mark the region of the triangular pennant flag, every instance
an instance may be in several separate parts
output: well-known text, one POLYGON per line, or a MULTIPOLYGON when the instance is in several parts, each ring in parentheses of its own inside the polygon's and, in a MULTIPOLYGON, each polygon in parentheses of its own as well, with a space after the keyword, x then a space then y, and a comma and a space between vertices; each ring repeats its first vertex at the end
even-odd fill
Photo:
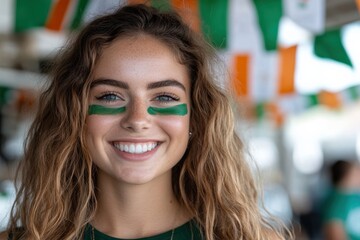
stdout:
POLYGON ((202 31, 205 37, 217 48, 226 48, 228 39, 227 40, 228 12, 228 0, 220 0, 222 1, 214 0, 199 0, 199 5, 202 31))
POLYGON ((269 51, 277 49, 277 41, 278 37, 279 27, 280 20, 282 16, 282 0, 253 0, 253 2, 257 12, 258 22, 263 36, 264 48, 269 51))
POLYGON ((325 32, 322 34, 315 37, 314 44, 314 54, 322 58, 326 58, 334 60, 348 65, 352 67, 353 66, 351 61, 344 47, 342 42, 340 29, 333 29, 335 30, 330 30, 325 32))
POLYGON ((31 28, 42 27, 45 25, 52 2, 51 0, 15 0, 15 19, 14 32, 22 32, 27 30, 31 28))

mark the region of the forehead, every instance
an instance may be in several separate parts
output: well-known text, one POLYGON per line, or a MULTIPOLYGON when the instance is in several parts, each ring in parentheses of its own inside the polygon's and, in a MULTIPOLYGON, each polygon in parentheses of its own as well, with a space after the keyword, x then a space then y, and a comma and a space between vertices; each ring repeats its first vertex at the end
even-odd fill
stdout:
POLYGON ((157 78, 164 78, 182 80, 184 77, 184 81, 189 81, 189 72, 186 66, 180 63, 174 51, 167 45, 154 37, 144 34, 139 34, 139 35, 117 39, 104 49, 95 66, 94 73, 94 78, 102 78, 107 77, 111 78, 118 77, 122 80, 131 79, 133 78, 152 81, 160 80, 157 78))

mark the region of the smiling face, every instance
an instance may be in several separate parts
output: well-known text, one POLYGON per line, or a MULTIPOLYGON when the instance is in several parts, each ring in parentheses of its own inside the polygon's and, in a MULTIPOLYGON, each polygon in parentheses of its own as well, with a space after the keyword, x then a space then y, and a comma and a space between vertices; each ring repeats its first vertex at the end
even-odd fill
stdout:
POLYGON ((142 184, 160 178, 171 180, 171 169, 182 157, 187 147, 189 136, 190 102, 190 81, 188 71, 184 65, 180 64, 168 46, 153 37, 146 35, 139 36, 117 40, 104 50, 94 70, 93 79, 89 96, 90 109, 87 119, 87 142, 90 153, 94 162, 99 167, 99 178, 111 178, 127 184, 142 184))

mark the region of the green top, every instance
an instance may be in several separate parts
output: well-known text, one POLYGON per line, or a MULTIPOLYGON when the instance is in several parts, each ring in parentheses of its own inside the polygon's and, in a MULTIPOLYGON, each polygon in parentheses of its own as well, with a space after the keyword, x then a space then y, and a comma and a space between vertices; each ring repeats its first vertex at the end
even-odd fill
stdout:
MULTIPOLYGON (((174 233, 172 230, 153 236, 145 237, 146 238, 132 239, 133 240, 170 240, 173 232, 173 240, 200 240, 204 239, 201 234, 199 230, 199 229, 194 221, 190 221, 174 229, 174 233)), ((84 240, 125 240, 127 239, 122 239, 109 236, 101 232, 94 228, 90 225, 88 225, 85 230, 84 236, 84 240), (92 236, 94 233, 94 239, 92 236), (92 233, 92 229, 94 230, 92 233)))
POLYGON ((349 240, 360 240, 360 192, 347 192, 334 189, 329 196, 325 202, 324 206, 323 217, 324 222, 337 221, 341 222, 344 226, 349 240))

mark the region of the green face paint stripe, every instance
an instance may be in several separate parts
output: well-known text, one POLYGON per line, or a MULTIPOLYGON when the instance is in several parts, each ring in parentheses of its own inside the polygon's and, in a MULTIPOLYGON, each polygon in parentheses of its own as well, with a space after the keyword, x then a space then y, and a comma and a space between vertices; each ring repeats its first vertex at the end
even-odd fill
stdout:
POLYGON ((149 114, 154 115, 179 115, 183 116, 187 114, 188 113, 187 106, 186 104, 181 104, 171 107, 163 108, 149 107, 147 111, 148 111, 149 114))
POLYGON ((91 115, 95 114, 102 115, 112 115, 119 114, 125 112, 126 108, 125 107, 115 108, 110 108, 99 105, 90 105, 88 110, 88 114, 91 115))

